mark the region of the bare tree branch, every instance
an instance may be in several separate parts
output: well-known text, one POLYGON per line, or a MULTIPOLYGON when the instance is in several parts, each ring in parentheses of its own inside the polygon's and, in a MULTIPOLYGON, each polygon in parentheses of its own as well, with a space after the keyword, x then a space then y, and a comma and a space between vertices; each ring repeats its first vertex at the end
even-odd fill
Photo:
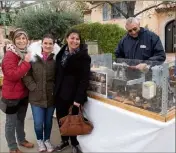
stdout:
MULTIPOLYGON (((125 1, 124 4, 125 4, 127 9, 127 13, 125 12, 124 11, 124 10, 116 6, 114 6, 117 11, 122 14, 125 18, 134 17, 135 17, 142 13, 147 11, 153 8, 155 8, 163 4, 170 4, 170 5, 174 3, 176 3, 176 2, 172 1, 167 1, 159 3, 160 4, 153 5, 142 10, 135 14, 134 13, 136 2, 137 1, 125 1)), ((95 8, 104 4, 105 3, 109 4, 111 7, 114 3, 111 1, 105 1, 103 2, 99 1, 102 3, 100 3, 95 6, 94 6, 91 8, 89 9, 91 10, 95 8)))
POLYGON ((127 17, 131 17, 134 16, 134 12, 136 3, 136 1, 129 1, 124 4, 126 4, 127 12, 127 17))
POLYGON ((62 0, 53 0, 53 2, 52 0, 50 4, 56 11, 57 12, 61 12, 65 10, 68 10, 69 11, 75 3, 75 2, 68 1, 62 0))
POLYGON ((12 5, 13 5, 18 1, 14 1, 9 0, 5 1, 0 1, 1 8, 1 12, 3 9, 5 12, 9 12, 12 7, 12 5))
MULTIPOLYGON (((120 13, 126 18, 127 18, 127 14, 119 8, 116 6, 115 5, 115 9, 120 13)), ((107 3, 112 6, 114 4, 108 1, 104 1, 107 3)))
MULTIPOLYGON (((134 15, 134 17, 138 16, 140 14, 153 8, 155 8, 163 4, 166 4, 170 2, 162 2, 160 3, 159 4, 148 7, 139 12, 134 15)), ((174 3, 174 2, 173 1, 173 3, 174 3)))
POLYGON ((92 10, 93 9, 106 3, 107 2, 104 2, 100 3, 95 6, 94 6, 91 8, 89 9, 92 10))

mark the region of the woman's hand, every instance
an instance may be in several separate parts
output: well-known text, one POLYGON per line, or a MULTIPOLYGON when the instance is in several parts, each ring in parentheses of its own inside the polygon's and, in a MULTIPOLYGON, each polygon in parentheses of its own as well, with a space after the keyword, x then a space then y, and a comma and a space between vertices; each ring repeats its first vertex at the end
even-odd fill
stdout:
POLYGON ((80 104, 76 102, 75 101, 73 105, 78 106, 76 107, 80 107, 80 104))
POLYGON ((25 56, 24 61, 29 62, 30 62, 31 57, 31 53, 27 53, 25 56))

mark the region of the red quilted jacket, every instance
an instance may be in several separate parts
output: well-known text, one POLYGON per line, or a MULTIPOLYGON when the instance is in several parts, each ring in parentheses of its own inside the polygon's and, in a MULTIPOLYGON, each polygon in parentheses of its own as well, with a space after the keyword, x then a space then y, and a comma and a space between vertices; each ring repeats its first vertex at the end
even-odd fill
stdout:
POLYGON ((14 52, 10 50, 7 50, 7 51, 2 62, 2 69, 4 77, 3 80, 2 93, 2 97, 6 99, 21 99, 26 97, 27 95, 28 97, 28 90, 23 83, 21 78, 28 72, 31 66, 29 65, 31 64, 25 61, 21 62, 21 64, 19 64, 20 60, 20 57, 14 52))

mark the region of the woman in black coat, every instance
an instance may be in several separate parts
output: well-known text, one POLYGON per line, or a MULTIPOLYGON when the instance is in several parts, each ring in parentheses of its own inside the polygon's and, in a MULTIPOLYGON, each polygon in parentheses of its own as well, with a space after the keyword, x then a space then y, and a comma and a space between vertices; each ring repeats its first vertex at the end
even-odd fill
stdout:
MULTIPOLYGON (((74 115, 78 113, 78 108, 79 106, 84 104, 87 100, 87 90, 89 83, 90 67, 91 59, 88 53, 87 45, 85 44, 81 44, 81 38, 80 34, 77 30, 73 29, 68 32, 66 36, 66 40, 67 44, 62 47, 62 48, 56 57, 56 74, 55 91, 56 109, 56 113, 58 122, 59 124, 59 119, 69 114, 68 113, 68 112, 71 105, 75 105, 74 106, 72 111, 74 115)), ((76 138, 76 136, 71 136, 69 137, 65 136, 61 136, 62 141, 61 144, 56 147, 56 151, 60 151, 69 146, 69 145, 68 141, 70 137, 73 152, 76 153, 80 150, 77 149, 79 144, 76 138)))

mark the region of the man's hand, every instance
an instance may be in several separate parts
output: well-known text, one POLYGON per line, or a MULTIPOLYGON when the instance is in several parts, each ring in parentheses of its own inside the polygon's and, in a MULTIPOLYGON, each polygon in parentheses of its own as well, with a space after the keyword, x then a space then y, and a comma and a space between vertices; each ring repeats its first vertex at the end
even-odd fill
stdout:
POLYGON ((149 68, 149 66, 147 64, 143 63, 136 65, 136 69, 137 69, 143 72, 148 72, 149 68))
POLYGON ((78 107, 80 106, 80 104, 76 102, 74 102, 74 105, 78 107))

